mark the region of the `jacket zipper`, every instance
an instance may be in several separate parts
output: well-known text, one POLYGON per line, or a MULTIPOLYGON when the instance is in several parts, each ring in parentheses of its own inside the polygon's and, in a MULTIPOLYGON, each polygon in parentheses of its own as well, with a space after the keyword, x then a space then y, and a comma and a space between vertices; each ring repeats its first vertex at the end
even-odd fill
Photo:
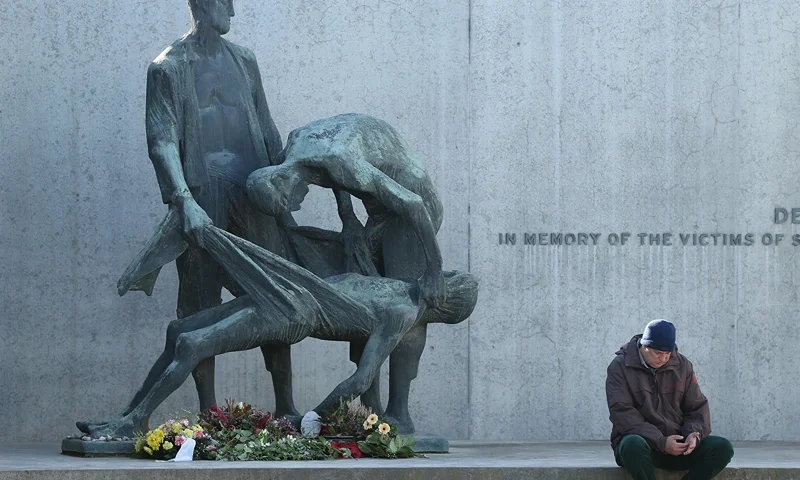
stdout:
POLYGON ((658 387, 658 381, 657 377, 656 372, 653 372, 653 386, 656 402, 655 408, 657 413, 659 407, 660 401, 660 397, 658 387))

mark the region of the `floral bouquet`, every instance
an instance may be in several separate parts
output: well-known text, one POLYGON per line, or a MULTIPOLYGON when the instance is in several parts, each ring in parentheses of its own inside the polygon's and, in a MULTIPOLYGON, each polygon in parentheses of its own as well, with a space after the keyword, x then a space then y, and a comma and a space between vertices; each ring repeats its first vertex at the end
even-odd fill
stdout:
POLYGON ((194 457, 198 459, 198 453, 209 448, 214 448, 213 440, 199 424, 192 425, 188 419, 170 420, 156 428, 149 431, 145 434, 136 434, 135 452, 148 458, 163 460, 174 459, 182 444, 188 439, 194 439, 196 443, 194 457))
POLYGON ((258 409, 249 404, 228 399, 224 407, 214 407, 201 413, 199 423, 214 440, 214 444, 200 451, 201 459, 231 461, 262 460, 319 460, 337 458, 340 454, 338 450, 333 449, 325 439, 312 439, 298 438, 296 428, 286 419, 258 409))
POLYGON ((228 398, 224 407, 213 407, 199 414, 199 424, 213 437, 218 440, 237 430, 249 431, 254 434, 258 434, 263 430, 268 430, 270 434, 274 435, 278 438, 296 434, 296 428, 283 417, 276 417, 272 413, 263 411, 243 402, 237 402, 228 398))
POLYGON ((396 435, 396 426, 392 425, 385 421, 381 421, 376 414, 371 414, 364 420, 363 427, 366 431, 371 431, 364 440, 357 442, 358 449, 367 456, 385 458, 409 458, 417 456, 412 447, 416 444, 413 437, 396 435))
POLYGON ((374 414, 370 408, 354 401, 345 402, 341 401, 338 407, 324 415, 320 434, 325 437, 332 440, 353 439, 357 440, 366 438, 369 433, 365 419, 374 414))
POLYGON ((415 443, 412 437, 397 436, 397 428, 386 421, 382 421, 371 409, 353 401, 340 403, 336 409, 328 413, 323 420, 322 435, 331 441, 331 446, 339 450, 344 457, 359 458, 365 456, 388 458, 407 458, 416 456, 412 449, 415 443))

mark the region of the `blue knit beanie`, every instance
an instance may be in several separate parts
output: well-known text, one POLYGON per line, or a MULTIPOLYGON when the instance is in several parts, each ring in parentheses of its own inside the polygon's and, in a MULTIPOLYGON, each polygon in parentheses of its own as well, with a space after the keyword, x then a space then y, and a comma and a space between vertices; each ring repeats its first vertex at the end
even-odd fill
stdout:
POLYGON ((669 321, 661 319, 650 321, 645 328, 641 341, 641 345, 656 350, 669 352, 673 351, 675 345, 676 331, 674 325, 669 321))

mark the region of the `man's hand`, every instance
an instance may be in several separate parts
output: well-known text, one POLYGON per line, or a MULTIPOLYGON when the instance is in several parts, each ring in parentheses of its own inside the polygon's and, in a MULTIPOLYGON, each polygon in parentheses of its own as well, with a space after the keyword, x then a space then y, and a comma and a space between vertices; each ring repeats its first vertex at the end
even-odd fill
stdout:
POLYGON ((684 451, 683 455, 688 455, 692 453, 695 449, 699 443, 700 438, 700 434, 697 432, 693 432, 688 435, 685 442, 687 446, 686 450, 684 451))
POLYGON ((665 448, 665 452, 670 455, 676 456, 684 454, 689 445, 686 443, 682 443, 684 437, 680 435, 672 435, 667 437, 665 448))
POLYGON ((427 272, 418 280, 420 290, 421 298, 425 300, 429 306, 435 308, 441 306, 446 301, 446 293, 444 277, 441 270, 437 270, 434 274, 427 272))
POLYGON ((190 194, 177 197, 173 203, 178 210, 181 217, 181 222, 182 232, 191 245, 197 247, 202 247, 203 241, 202 237, 204 228, 213 223, 205 211, 201 208, 190 194))

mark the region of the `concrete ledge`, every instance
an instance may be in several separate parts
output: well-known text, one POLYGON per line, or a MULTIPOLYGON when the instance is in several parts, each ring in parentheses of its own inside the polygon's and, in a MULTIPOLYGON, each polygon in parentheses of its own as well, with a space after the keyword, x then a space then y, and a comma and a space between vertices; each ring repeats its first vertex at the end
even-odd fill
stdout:
MULTIPOLYGON (((490 443, 455 441, 450 444, 451 454, 430 455, 426 458, 393 461, 370 459, 305 462, 196 462, 176 464, 126 458, 83 458, 61 455, 58 444, 31 444, 0 447, 0 480, 34 480, 56 478, 71 479, 178 480, 275 479, 305 480, 309 478, 326 480, 359 479, 369 480, 420 479, 444 480, 457 479, 517 479, 521 478, 549 480, 630 480, 623 470, 616 466, 607 442, 527 443, 490 443)), ((754 442, 735 442, 736 454, 730 467, 717 478, 721 480, 767 480, 800 479, 800 443, 754 442)), ((659 472, 659 480, 678 480, 682 475, 677 472, 659 472)))

